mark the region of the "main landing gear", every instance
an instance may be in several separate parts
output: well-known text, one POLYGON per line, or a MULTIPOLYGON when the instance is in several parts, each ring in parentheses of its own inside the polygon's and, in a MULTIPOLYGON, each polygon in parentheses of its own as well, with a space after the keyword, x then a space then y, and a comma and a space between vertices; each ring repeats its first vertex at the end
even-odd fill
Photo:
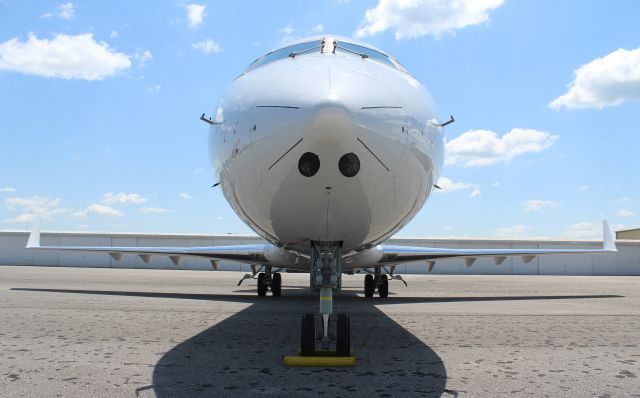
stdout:
POLYGON ((364 294, 366 298, 372 298, 376 289, 377 289, 380 298, 387 298, 389 291, 389 278, 402 281, 406 286, 407 284, 400 275, 394 275, 395 266, 389 268, 384 268, 387 274, 382 274, 380 266, 374 269, 374 274, 366 274, 364 280, 364 294))
POLYGON ((252 270, 252 274, 245 274, 241 280, 237 284, 239 287, 245 279, 253 279, 257 276, 257 294, 261 297, 265 296, 270 288, 273 296, 277 297, 281 296, 282 286, 282 281, 281 274, 277 272, 272 272, 272 266, 264 266, 259 269, 255 265, 251 265, 252 270), (266 270, 263 272, 257 272, 262 269, 266 270))
POLYGON ((388 297, 388 280, 387 275, 378 275, 366 274, 364 282, 364 289, 365 297, 369 298, 373 297, 375 290, 377 289, 380 297, 384 298, 388 297))
POLYGON ((380 274, 379 268, 376 268, 375 275, 369 274, 365 275, 364 284, 364 291, 365 297, 369 298, 373 297, 375 291, 377 288, 380 298, 387 298, 389 290, 388 283, 388 278, 386 274, 380 274))
POLYGON ((268 290, 271 289, 272 295, 273 297, 277 297, 281 296, 282 279, 280 273, 271 271, 271 267, 265 267, 267 272, 262 272, 258 273, 257 284, 257 294, 261 297, 266 296, 268 290))

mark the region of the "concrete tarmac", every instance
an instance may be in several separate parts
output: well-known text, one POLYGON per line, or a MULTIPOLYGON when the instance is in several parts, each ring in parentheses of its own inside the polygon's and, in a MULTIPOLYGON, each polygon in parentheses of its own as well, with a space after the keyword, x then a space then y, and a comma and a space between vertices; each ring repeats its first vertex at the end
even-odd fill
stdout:
POLYGON ((358 360, 355 368, 285 368, 281 356, 297 352, 301 315, 317 308, 318 296, 309 292, 307 274, 283 274, 283 298, 256 297, 254 281, 235 286, 242 274, 227 272, 24 267, 0 266, 0 397, 102 397, 279 396, 450 397, 546 396, 551 397, 640 397, 640 277, 494 276, 408 275, 408 288, 393 280, 389 299, 362 298, 363 275, 344 277, 345 291, 336 297, 337 310, 352 315, 352 347, 358 360))

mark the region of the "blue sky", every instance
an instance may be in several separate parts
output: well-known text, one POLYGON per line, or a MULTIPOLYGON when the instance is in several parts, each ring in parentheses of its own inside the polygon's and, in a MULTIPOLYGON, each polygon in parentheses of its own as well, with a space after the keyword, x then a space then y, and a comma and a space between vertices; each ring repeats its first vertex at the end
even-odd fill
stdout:
POLYGON ((255 58, 288 41, 321 32, 358 37, 394 55, 431 91, 443 120, 453 113, 457 122, 447 128, 448 163, 443 172, 443 191, 435 193, 400 236, 426 236, 599 238, 600 219, 605 218, 620 229, 640 226, 640 190, 637 161, 640 145, 636 116, 640 110, 640 3, 636 1, 543 1, 461 0, 455 3, 436 0, 395 1, 147 2, 113 1, 0 1, 0 229, 28 229, 34 216, 44 217, 44 229, 188 233, 251 233, 226 203, 211 174, 207 154, 207 126, 197 119, 202 112, 212 113, 227 84, 255 58))

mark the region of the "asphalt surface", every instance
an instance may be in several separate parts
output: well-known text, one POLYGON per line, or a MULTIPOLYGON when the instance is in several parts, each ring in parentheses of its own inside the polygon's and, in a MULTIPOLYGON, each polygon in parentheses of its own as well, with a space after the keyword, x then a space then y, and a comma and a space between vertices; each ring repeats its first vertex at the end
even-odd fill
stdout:
POLYGON ((0 397, 76 397, 303 396, 356 396, 377 397, 400 396, 503 396, 640 397, 640 277, 492 276, 407 276, 409 288, 392 281, 389 299, 362 299, 363 275, 345 277, 345 292, 336 297, 337 310, 351 314, 353 347, 358 362, 355 368, 285 368, 281 356, 297 352, 301 315, 317 308, 317 296, 307 291, 308 275, 283 274, 283 298, 257 298, 252 280, 237 288, 236 283, 242 274, 219 272, 19 267, 0 267, 0 397))

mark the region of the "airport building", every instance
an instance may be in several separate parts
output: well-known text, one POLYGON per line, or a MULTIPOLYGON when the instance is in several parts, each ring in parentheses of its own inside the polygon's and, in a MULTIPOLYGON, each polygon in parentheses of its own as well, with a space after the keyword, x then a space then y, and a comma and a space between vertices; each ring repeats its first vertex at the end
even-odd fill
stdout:
MULTIPOLYGON (((432 272, 436 274, 575 275, 640 275, 640 240, 627 240, 627 231, 619 231, 617 243, 618 252, 614 254, 553 255, 537 257, 527 264, 519 257, 509 257, 497 267, 492 258, 480 258, 470 267, 466 267, 462 259, 438 260, 432 272)), ((202 259, 186 257, 176 267, 167 256, 154 256, 148 264, 136 255, 124 255, 120 261, 116 261, 107 254, 88 254, 52 251, 29 251, 24 248, 28 238, 28 231, 0 231, 0 265, 57 266, 182 269, 212 270, 211 262, 202 259)), ((56 232, 43 232, 41 245, 108 246, 208 246, 264 243, 262 239, 253 235, 217 235, 171 234, 56 232)), ((598 249, 602 244, 598 241, 472 239, 471 239, 396 238, 388 240, 388 244, 431 247, 456 248, 492 248, 515 249, 521 248, 538 249, 546 248, 563 249, 598 249)), ((396 269, 396 273, 428 273, 425 262, 400 264, 396 269)), ((249 265, 221 261, 219 270, 232 271, 249 271, 249 265)))
POLYGON ((640 228, 635 228, 633 229, 629 229, 616 231, 616 239, 633 240, 640 240, 640 228))

